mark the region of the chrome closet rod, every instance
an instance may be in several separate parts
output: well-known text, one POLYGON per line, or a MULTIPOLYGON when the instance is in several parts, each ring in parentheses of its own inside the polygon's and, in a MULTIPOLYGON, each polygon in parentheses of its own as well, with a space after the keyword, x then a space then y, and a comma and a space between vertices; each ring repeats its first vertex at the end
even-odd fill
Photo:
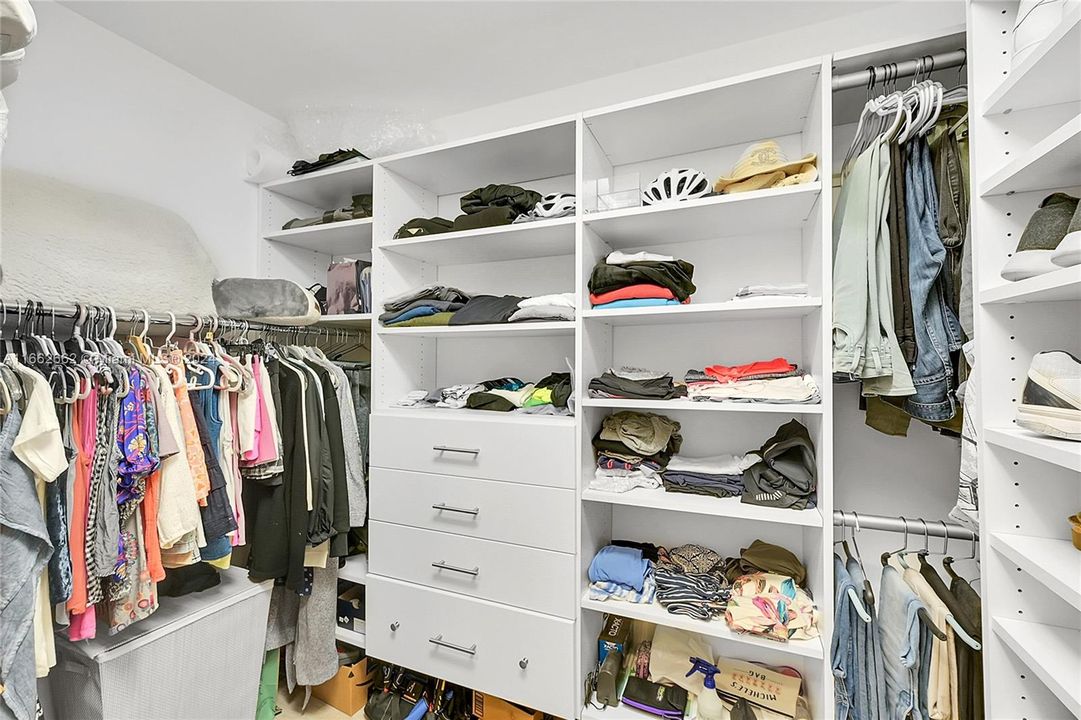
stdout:
POLYGON ((862 70, 833 76, 832 87, 833 92, 867 86, 873 76, 877 82, 911 76, 919 72, 959 67, 965 63, 967 54, 963 48, 953 51, 925 56, 921 58, 875 66, 862 70))
POLYGON ((909 534, 915 536, 929 535, 942 538, 945 533, 950 539, 971 540, 978 538, 978 534, 967 528, 954 523, 944 523, 938 520, 924 521, 920 519, 895 517, 846 511, 833 511, 833 525, 837 527, 845 526, 853 528, 865 529, 909 534))
MULTIPOLYGON (((299 333, 315 333, 332 337, 366 338, 369 334, 363 330, 352 330, 330 327, 276 325, 232 318, 223 317, 212 314, 174 313, 176 328, 192 328, 198 326, 201 321, 204 329, 215 319, 219 320, 222 328, 260 332, 299 333)), ((10 315, 27 315, 29 304, 33 304, 32 312, 37 313, 39 317, 43 316, 46 324, 50 322, 49 317, 55 315, 57 319, 74 320, 78 315, 78 308, 74 305, 38 305, 36 301, 29 300, 15 301, 0 300, 0 312, 10 315)), ((143 309, 114 310, 117 323, 140 325, 144 322, 143 309)), ((169 325, 174 321, 169 315, 147 313, 150 324, 169 325)), ((83 309, 91 311, 95 308, 111 308, 99 304, 87 303, 82 305, 83 309)))

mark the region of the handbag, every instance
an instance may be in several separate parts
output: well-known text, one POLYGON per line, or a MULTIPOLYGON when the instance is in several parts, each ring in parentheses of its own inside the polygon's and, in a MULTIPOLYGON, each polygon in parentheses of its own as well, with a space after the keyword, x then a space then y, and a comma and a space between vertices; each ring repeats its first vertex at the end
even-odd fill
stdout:
POLYGON ((661 717, 679 719, 683 718, 688 699, 688 692, 680 686, 666 686, 651 682, 634 676, 629 676, 622 699, 623 703, 630 706, 661 717))

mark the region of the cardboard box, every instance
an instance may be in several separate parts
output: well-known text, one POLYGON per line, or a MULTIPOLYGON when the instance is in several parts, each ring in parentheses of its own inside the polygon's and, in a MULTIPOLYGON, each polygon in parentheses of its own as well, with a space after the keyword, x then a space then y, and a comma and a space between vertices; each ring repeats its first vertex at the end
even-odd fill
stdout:
POLYGON ((546 717, 544 713, 532 710, 477 691, 473 691, 473 715, 480 720, 542 720, 546 717))
POLYGON ((610 649, 618 650, 626 657, 629 651, 629 643, 633 624, 632 620, 608 613, 605 617, 605 622, 598 637, 598 665, 603 663, 610 649))
POLYGON ((369 666, 368 657, 363 657, 356 664, 341 666, 336 675, 326 682, 314 687, 312 692, 315 697, 350 717, 360 711, 367 702, 370 683, 374 674, 369 666))

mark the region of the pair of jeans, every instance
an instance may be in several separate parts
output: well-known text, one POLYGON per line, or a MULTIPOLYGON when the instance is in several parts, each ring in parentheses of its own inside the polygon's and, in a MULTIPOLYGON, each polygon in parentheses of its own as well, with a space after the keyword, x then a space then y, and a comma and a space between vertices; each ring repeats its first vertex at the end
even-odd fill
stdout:
MULTIPOLYGON (((880 637, 880 624, 873 601, 864 600, 864 606, 871 618, 871 623, 857 622, 853 633, 857 655, 853 681, 855 685, 854 695, 857 704, 862 710, 858 717, 872 720, 886 717, 885 690, 885 675, 880 637)), ((849 559, 846 567, 859 596, 863 597, 862 588, 870 587, 863 569, 855 559, 849 559)))
POLYGON ((938 234, 937 195, 928 145, 921 137, 907 144, 908 162, 906 177, 906 217, 909 242, 909 271, 918 356, 911 369, 915 394, 905 400, 905 410, 915 418, 927 421, 946 421, 956 414, 956 403, 952 393, 953 367, 949 353, 959 350, 961 345, 960 329, 955 315, 947 303, 943 271, 947 253, 938 234))
POLYGON ((969 207, 969 193, 966 176, 968 160, 966 106, 959 105, 944 111, 928 137, 932 155, 940 209, 939 223, 940 237, 947 252, 946 277, 950 307, 957 311, 960 303, 962 253, 968 227, 969 207))
POLYGON ((859 669, 854 634, 855 624, 863 622, 856 614, 849 601, 847 594, 849 589, 856 589, 841 558, 834 554, 835 605, 835 615, 831 650, 832 670, 834 677, 835 701, 834 720, 845 720, 861 718, 854 695, 859 684, 855 676, 859 669))
POLYGON ((904 581, 900 572, 891 566, 883 567, 880 586, 879 611, 879 625, 885 682, 885 692, 886 718, 897 720, 917 719, 922 718, 917 702, 919 682, 920 638, 920 626, 917 614, 924 605, 904 581))

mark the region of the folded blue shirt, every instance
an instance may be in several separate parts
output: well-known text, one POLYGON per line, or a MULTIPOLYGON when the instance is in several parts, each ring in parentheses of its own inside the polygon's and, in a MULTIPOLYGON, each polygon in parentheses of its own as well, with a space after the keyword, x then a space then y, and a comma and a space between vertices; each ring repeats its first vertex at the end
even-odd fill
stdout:
POLYGON ((672 305, 677 305, 682 304, 677 300, 673 299, 655 298, 634 298, 630 299, 623 299, 597 305, 593 305, 593 309, 609 309, 672 305))
POLYGON ((645 578, 650 566, 650 561, 643 558, 641 550, 636 548, 613 546, 606 546, 599 551, 590 564, 588 575, 591 582, 615 582, 642 592, 645 578))
POLYGON ((405 311, 398 315, 384 321, 384 325, 388 326, 418 317, 430 316, 435 314, 440 311, 436 307, 430 306, 418 306, 405 311))

